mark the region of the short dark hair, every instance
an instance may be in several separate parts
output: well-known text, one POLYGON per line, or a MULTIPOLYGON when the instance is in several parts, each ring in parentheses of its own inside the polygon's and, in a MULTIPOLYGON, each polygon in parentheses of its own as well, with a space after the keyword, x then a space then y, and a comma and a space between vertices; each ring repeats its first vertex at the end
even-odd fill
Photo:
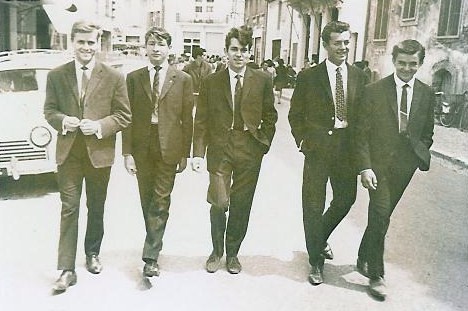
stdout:
POLYGON ((73 24, 71 31, 71 40, 73 41, 74 38, 76 33, 90 33, 94 31, 98 31, 97 38, 98 39, 99 39, 102 33, 100 25, 91 21, 79 20, 73 24))
POLYGON ((231 43, 231 38, 236 38, 242 46, 248 46, 249 50, 252 45, 252 40, 253 32, 252 28, 249 27, 245 25, 242 26, 238 28, 231 28, 225 38, 225 46, 226 50, 228 49, 231 43))
POLYGON ((331 37, 331 33, 339 33, 346 32, 346 31, 350 32, 350 26, 348 23, 340 21, 332 21, 327 24, 324 28, 321 36, 323 41, 327 43, 328 43, 331 37))
POLYGON ((203 56, 203 53, 207 51, 203 48, 199 47, 194 47, 192 54, 193 59, 194 58, 197 58, 199 56, 203 56))
POLYGON ((149 28, 146 33, 145 36, 145 45, 146 45, 149 39, 153 37, 157 40, 164 40, 166 41, 168 46, 170 46, 172 42, 172 38, 168 31, 161 27, 157 27, 153 26, 154 27, 149 28))
POLYGON ((392 52, 392 60, 395 60, 398 55, 401 54, 405 54, 412 55, 418 53, 419 60, 421 64, 423 63, 425 56, 425 48, 416 40, 411 39, 407 39, 407 40, 402 41, 394 46, 392 52))

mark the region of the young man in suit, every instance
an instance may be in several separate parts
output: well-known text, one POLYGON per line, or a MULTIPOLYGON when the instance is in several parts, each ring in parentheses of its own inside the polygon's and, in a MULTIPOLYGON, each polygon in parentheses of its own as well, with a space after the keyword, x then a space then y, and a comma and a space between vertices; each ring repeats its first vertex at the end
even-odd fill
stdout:
POLYGON ((423 62, 425 55, 425 48, 417 40, 405 40, 393 47, 392 56, 395 72, 383 79, 366 87, 365 92, 365 102, 358 117, 358 121, 356 135, 357 161, 360 172, 362 185, 369 190, 368 224, 361 242, 357 263, 357 271, 370 278, 369 285, 370 293, 377 298, 384 299, 386 295, 386 288, 384 280, 384 241, 392 213, 417 168, 423 171, 428 171, 430 163, 430 154, 429 149, 432 144, 434 121, 433 114, 435 102, 435 97, 431 87, 418 80, 414 76, 423 62))
POLYGON ((356 109, 362 98, 366 78, 361 70, 346 63, 351 35, 348 23, 335 21, 325 25, 322 33, 323 45, 328 53, 327 59, 315 67, 302 71, 297 79, 297 84, 292 96, 289 117, 292 133, 298 146, 305 156, 304 163, 302 193, 303 220, 307 250, 311 267, 309 281, 313 286, 323 283, 323 271, 324 259, 333 259, 333 254, 327 242, 328 237, 347 214, 355 201, 357 188, 357 172, 352 157, 352 146, 351 139, 356 123, 357 114, 356 109), (325 214, 326 186, 329 179, 333 190, 333 198, 325 214))
POLYGON ((127 86, 132 114, 132 124, 123 131, 123 149, 124 163, 127 170, 132 175, 136 174, 145 224, 146 232, 146 238, 144 243, 142 259, 145 263, 143 270, 145 276, 150 277, 159 275, 158 257, 162 248, 164 232, 169 215, 170 197, 174 185, 176 173, 182 172, 186 168, 187 160, 190 155, 193 127, 192 111, 193 107, 193 94, 191 77, 187 73, 183 72, 168 64, 168 58, 172 39, 170 34, 163 28, 153 27, 145 33, 145 43, 148 60, 147 65, 128 74, 127 79, 127 86))
POLYGON ((211 204, 210 215, 213 250, 206 263, 206 271, 213 273, 219 269, 220 261, 224 254, 224 245, 226 249, 226 264, 228 272, 235 274, 240 273, 242 268, 237 256, 247 230, 251 207, 263 156, 268 151, 275 132, 275 124, 277 120, 277 113, 275 109, 271 78, 263 72, 246 67, 249 57, 249 48, 252 42, 252 29, 244 27, 232 28, 225 38, 225 52, 228 59, 228 68, 208 76, 202 83, 200 99, 195 118, 193 150, 193 170, 201 171, 201 162, 206 150, 207 163, 210 179, 207 200, 211 204), (229 215, 226 226, 226 214, 229 210, 229 215))
POLYGON ((63 271, 53 288, 58 292, 62 292, 77 282, 75 266, 78 231, 78 220, 83 178, 86 182, 86 190, 88 214, 85 241, 86 267, 89 272, 96 274, 101 272, 102 266, 98 257, 104 232, 103 225, 103 216, 108 184, 115 153, 115 134, 130 123, 131 116, 124 77, 114 69, 95 60, 95 53, 99 46, 100 28, 96 24, 80 21, 72 25, 71 38, 76 59, 53 70, 48 74, 44 110, 46 121, 58 131, 57 146, 58 182, 62 204, 58 258, 58 269, 63 271))
POLYGON ((184 66, 183 71, 189 74, 192 78, 194 99, 194 105, 197 106, 197 100, 199 95, 201 82, 203 78, 212 73, 213 69, 209 62, 206 59, 206 50, 197 46, 193 51, 193 61, 188 64, 184 66))

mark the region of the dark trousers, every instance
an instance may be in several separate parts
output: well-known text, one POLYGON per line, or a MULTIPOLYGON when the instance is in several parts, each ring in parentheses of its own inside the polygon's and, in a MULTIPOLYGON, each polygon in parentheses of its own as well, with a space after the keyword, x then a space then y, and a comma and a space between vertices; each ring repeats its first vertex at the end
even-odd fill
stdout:
POLYGON ((144 244, 142 257, 143 261, 153 260, 157 261, 163 245, 163 237, 169 215, 169 210, 171 198, 170 196, 173 189, 175 178, 177 165, 165 163, 162 158, 157 125, 152 125, 151 140, 148 144, 148 148, 147 153, 139 155, 134 155, 137 168, 137 177, 139 189, 141 205, 145 222, 146 236, 144 244))
POLYGON ((75 269, 75 265, 77 246, 80 199, 82 190, 83 178, 86 184, 87 213, 87 225, 85 239, 85 254, 88 256, 94 254, 99 254, 104 231, 103 221, 104 207, 107 194, 107 188, 110 176, 111 167, 99 168, 94 168, 89 159, 83 135, 79 132, 68 157, 62 165, 58 166, 58 182, 62 207, 61 213, 60 234, 58 254, 58 270, 71 270, 75 269))
POLYGON ((211 230, 213 249, 218 256, 224 255, 224 239, 226 247, 226 255, 230 257, 237 256, 242 242, 246 234, 253 199, 258 179, 264 153, 262 144, 254 139, 248 131, 231 131, 228 144, 225 148, 219 167, 216 171, 210 173, 210 181, 207 198, 207 201, 212 204, 210 212, 211 230), (226 212, 229 212, 227 221, 226 225, 226 212))
POLYGON ((326 244, 327 239, 340 222, 347 214, 354 203, 356 198, 357 184, 357 177, 351 159, 350 146, 346 128, 345 129, 335 130, 331 138, 333 141, 326 150, 320 149, 308 152, 305 152, 302 193, 303 217, 306 245, 309 256, 309 263, 312 265, 320 265, 325 261, 321 254, 326 244), (326 188, 329 179, 333 192, 333 198, 325 214, 326 188))
POLYGON ((369 277, 374 278, 384 276, 384 250, 385 238, 390 222, 390 218, 405 189, 408 185, 417 167, 417 158, 409 146, 409 143, 402 142, 401 148, 395 153, 398 158, 395 157, 386 169, 376 171, 378 185, 376 190, 369 190, 368 223, 361 242, 358 255, 361 260, 368 263, 369 277))

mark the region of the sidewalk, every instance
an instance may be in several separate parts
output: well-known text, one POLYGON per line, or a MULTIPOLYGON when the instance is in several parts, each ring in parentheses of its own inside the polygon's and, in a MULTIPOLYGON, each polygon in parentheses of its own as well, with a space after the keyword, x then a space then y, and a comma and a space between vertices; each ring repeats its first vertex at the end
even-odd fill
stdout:
MULTIPOLYGON (((468 173, 468 132, 463 132, 456 128, 447 128, 439 125, 435 125, 433 138, 434 142, 431 151, 434 160, 439 161, 445 166, 447 166, 463 173, 468 173)), ((289 101, 293 93, 293 89, 283 89, 282 98, 289 101)))

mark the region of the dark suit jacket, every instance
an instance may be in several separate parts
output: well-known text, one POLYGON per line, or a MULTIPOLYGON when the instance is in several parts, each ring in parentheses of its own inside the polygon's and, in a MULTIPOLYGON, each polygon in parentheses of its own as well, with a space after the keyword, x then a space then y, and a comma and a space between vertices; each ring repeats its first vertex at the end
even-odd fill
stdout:
POLYGON ((62 135, 62 121, 67 116, 73 116, 79 119, 84 118, 100 122, 103 139, 99 139, 94 135, 84 136, 89 157, 92 165, 97 168, 112 166, 115 155, 115 134, 130 124, 131 116, 124 77, 116 70, 104 64, 97 62, 91 74, 85 99, 84 110, 80 108, 78 90, 74 63, 73 61, 56 68, 49 72, 47 80, 46 97, 44 108, 45 117, 48 123, 58 131, 56 155, 57 164, 61 165, 67 158, 79 130, 62 135))
MULTIPOLYGON (((203 80, 195 119, 193 149, 193 156, 198 157, 204 157, 206 149, 208 169, 210 172, 216 170, 219 164, 220 155, 228 142, 229 134, 233 119, 233 107, 228 68, 210 75, 203 80)), ((277 113, 274 107, 274 98, 271 78, 263 72, 246 67, 243 85, 241 107, 240 111, 245 125, 250 133, 263 147, 265 153, 268 151, 275 132, 275 124, 277 120, 277 113)))
POLYGON ((183 71, 187 73, 192 77, 193 91, 198 93, 200 91, 200 87, 202 79, 212 73, 213 69, 211 65, 207 62, 204 59, 199 66, 194 60, 183 68, 183 71))
MULTIPOLYGON (((381 80, 367 86, 365 92, 365 103, 362 107, 358 124, 356 142, 359 170, 371 168, 375 170, 388 169, 391 161, 398 155, 401 138, 398 125, 398 111, 396 87, 393 74, 381 80)), ((407 135, 411 147, 419 159, 419 169, 425 171, 429 169, 430 161, 430 154, 429 149, 433 142, 432 138, 434 125, 433 109, 435 102, 434 92, 429 86, 416 79, 414 85, 413 95, 407 131, 407 135)))
MULTIPOLYGON (((327 72, 326 63, 323 62, 312 68, 307 69, 299 73, 296 86, 291 99, 291 106, 288 117, 291 127, 292 134, 298 147, 302 144, 301 151, 305 152, 317 150, 328 150, 332 141, 335 119, 335 111, 332 93, 327 72)), ((366 78, 363 72, 359 69, 347 64, 348 73, 347 88, 347 112, 348 128, 352 137, 355 128, 357 116, 357 108, 363 99, 363 94, 366 78)))
MULTIPOLYGON (((193 120, 192 116, 193 104, 193 97, 192 82, 189 75, 177 69, 173 66, 169 66, 159 99, 158 122, 158 127, 160 146, 163 159, 166 163, 171 164, 179 163, 181 159, 190 157, 190 151, 193 129, 193 120)), ((127 79, 127 88, 131 106, 132 116, 132 122, 130 126, 123 131, 123 154, 139 155, 148 152, 151 129, 151 117, 154 107, 151 98, 151 90, 149 73, 147 67, 143 67, 128 74, 127 79)))

